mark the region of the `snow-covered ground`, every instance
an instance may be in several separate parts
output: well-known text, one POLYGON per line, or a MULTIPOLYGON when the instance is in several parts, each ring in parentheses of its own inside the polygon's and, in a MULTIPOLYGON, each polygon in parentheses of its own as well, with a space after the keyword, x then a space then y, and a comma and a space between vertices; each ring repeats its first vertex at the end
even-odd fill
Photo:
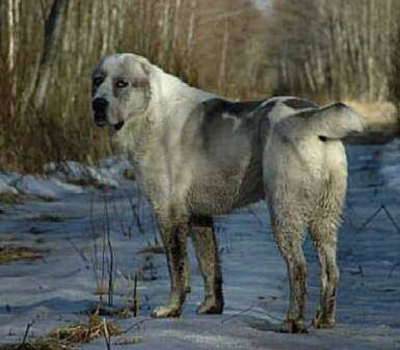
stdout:
MULTIPOLYGON (((290 335, 273 332, 273 326, 284 319, 287 305, 288 289, 285 267, 272 238, 266 206, 262 203, 218 220, 217 225, 223 262, 226 310, 221 316, 198 316, 194 312, 202 297, 202 281, 192 254, 192 290, 181 319, 156 320, 149 317, 150 310, 167 299, 169 285, 164 255, 140 251, 156 244, 157 236, 153 218, 134 183, 122 177, 126 164, 123 160, 110 159, 102 163, 100 169, 86 170, 76 163, 48 165, 46 179, 9 174, 0 174, 0 192, 20 193, 26 197, 24 204, 0 205, 0 246, 29 247, 41 250, 42 259, 0 265, 0 344, 21 341, 28 323, 34 322, 29 337, 42 335, 59 326, 82 320, 82 312, 97 305, 104 246, 104 261, 110 261, 108 231, 114 255, 114 306, 121 309, 132 303, 134 274, 139 276, 138 289, 141 311, 140 318, 115 319, 122 329, 133 328, 124 335, 113 339, 113 343, 141 335, 143 342, 135 345, 114 346, 123 349, 297 349, 400 349, 400 263, 400 234, 390 217, 400 226, 400 178, 399 143, 384 146, 354 147, 348 149, 350 168, 350 185, 344 222, 340 231, 339 258, 341 276, 336 329, 312 331, 306 335, 290 335), (111 187, 104 189, 76 185, 90 182, 111 187), (383 204, 383 208, 373 219, 368 220, 383 204), (136 214, 140 219, 142 230, 138 229, 136 214)), ((310 267, 308 320, 312 318, 318 298, 318 267, 311 242, 306 240, 305 248, 310 267)), ((79 347, 85 349, 106 349, 104 339, 79 347)))

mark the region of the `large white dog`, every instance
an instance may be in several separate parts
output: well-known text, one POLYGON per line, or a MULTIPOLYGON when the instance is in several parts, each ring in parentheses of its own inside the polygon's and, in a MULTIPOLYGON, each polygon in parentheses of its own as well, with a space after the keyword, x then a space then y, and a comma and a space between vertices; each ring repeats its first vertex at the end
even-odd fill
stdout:
POLYGON ((198 313, 221 313, 223 309, 222 280, 218 249, 213 229, 213 216, 225 214, 259 200, 266 200, 269 206, 274 235, 287 265, 290 282, 290 304, 285 325, 289 332, 305 332, 304 319, 307 265, 301 247, 307 229, 315 243, 321 269, 321 286, 320 305, 313 323, 314 327, 332 327, 334 323, 336 294, 339 274, 336 261, 336 237, 346 191, 347 169, 346 156, 341 139, 364 130, 359 116, 344 104, 338 103, 321 108, 309 101, 291 97, 281 97, 258 101, 234 102, 188 86, 177 78, 167 74, 144 58, 133 54, 119 54, 106 57, 98 65, 93 74, 92 108, 96 125, 111 127, 113 141, 120 151, 127 153, 134 164, 139 181, 157 216, 159 227, 165 246, 171 281, 170 302, 154 311, 156 317, 180 316, 188 287, 188 268, 186 248, 187 235, 192 237, 205 286, 205 300, 198 309, 198 313))

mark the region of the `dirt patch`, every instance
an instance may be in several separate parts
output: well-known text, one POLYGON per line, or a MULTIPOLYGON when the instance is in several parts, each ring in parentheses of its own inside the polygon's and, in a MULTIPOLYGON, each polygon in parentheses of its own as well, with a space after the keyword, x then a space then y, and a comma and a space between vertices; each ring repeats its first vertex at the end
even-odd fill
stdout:
POLYGON ((48 252, 47 251, 26 247, 12 247, 0 246, 0 264, 6 264, 17 261, 24 260, 35 260, 42 259, 44 253, 48 252))
POLYGON ((30 221, 35 222, 63 222, 67 220, 68 218, 64 216, 60 215, 50 214, 41 214, 41 215, 30 218, 30 221))
POLYGON ((111 187, 95 179, 79 179, 77 180, 68 180, 67 183, 77 186, 82 187, 92 187, 98 189, 107 189, 111 187))
POLYGON ((28 231, 28 233, 35 235, 39 235, 51 232, 53 230, 46 228, 41 228, 36 226, 32 226, 28 231))

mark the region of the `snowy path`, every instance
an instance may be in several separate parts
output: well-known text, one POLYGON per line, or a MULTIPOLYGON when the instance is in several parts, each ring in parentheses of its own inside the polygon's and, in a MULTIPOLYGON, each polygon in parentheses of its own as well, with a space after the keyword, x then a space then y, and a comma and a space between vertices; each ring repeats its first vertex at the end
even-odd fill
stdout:
MULTIPOLYGON (((272 237, 265 205, 260 204, 231 216, 219 219, 217 224, 222 254, 224 275, 225 313, 220 316, 197 316, 194 311, 202 298, 202 282, 194 260, 192 258, 192 290, 182 318, 174 320, 156 320, 149 318, 150 309, 167 299, 169 286, 164 256, 151 253, 139 254, 140 250, 154 241, 154 224, 143 201, 140 214, 146 233, 139 233, 134 222, 128 196, 136 202, 137 194, 134 188, 127 194, 123 188, 107 191, 109 222, 105 221, 105 206, 101 191, 86 189, 80 194, 71 194, 53 202, 35 201, 19 205, 4 207, 5 213, 0 215, 0 245, 32 247, 43 250, 43 259, 0 265, 0 344, 22 339, 27 323, 34 321, 31 336, 43 335, 58 326, 81 320, 83 316, 78 313, 96 305, 98 298, 93 270, 93 230, 97 236, 98 259, 102 259, 103 229, 109 223, 115 258, 115 306, 125 307, 132 297, 134 273, 139 272, 138 294, 141 301, 141 317, 116 321, 124 329, 143 320, 142 324, 126 334, 126 338, 140 334, 144 342, 134 345, 114 346, 123 349, 297 349, 400 349, 400 266, 388 277, 391 267, 400 260, 400 235, 383 210, 364 229, 358 230, 382 204, 400 225, 400 195, 381 183, 382 177, 377 170, 376 158, 392 164, 394 155, 390 152, 375 158, 377 147, 350 149, 351 186, 348 195, 345 221, 340 232, 339 257, 341 276, 338 304, 337 327, 333 330, 310 331, 309 335, 290 335, 272 332, 273 325, 284 319, 288 293, 285 268, 272 237)), ((312 318, 318 298, 318 268, 311 242, 307 240, 305 244, 306 255, 310 265, 308 320, 312 318)), ((100 339, 80 348, 85 349, 106 349, 104 340, 100 339)))

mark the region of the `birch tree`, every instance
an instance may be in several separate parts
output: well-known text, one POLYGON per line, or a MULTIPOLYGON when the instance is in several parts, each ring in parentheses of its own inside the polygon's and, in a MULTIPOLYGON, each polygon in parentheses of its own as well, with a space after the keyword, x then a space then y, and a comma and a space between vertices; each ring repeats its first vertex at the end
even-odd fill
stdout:
POLYGON ((361 0, 350 1, 340 0, 333 1, 325 0, 305 0, 301 2, 294 0, 274 0, 270 19, 276 29, 273 35, 277 37, 268 43, 270 51, 275 57, 276 66, 278 71, 278 86, 283 86, 290 91, 332 98, 355 97, 371 100, 383 100, 389 97, 389 82, 393 65, 391 59, 398 33, 400 3, 395 1, 361 0))

